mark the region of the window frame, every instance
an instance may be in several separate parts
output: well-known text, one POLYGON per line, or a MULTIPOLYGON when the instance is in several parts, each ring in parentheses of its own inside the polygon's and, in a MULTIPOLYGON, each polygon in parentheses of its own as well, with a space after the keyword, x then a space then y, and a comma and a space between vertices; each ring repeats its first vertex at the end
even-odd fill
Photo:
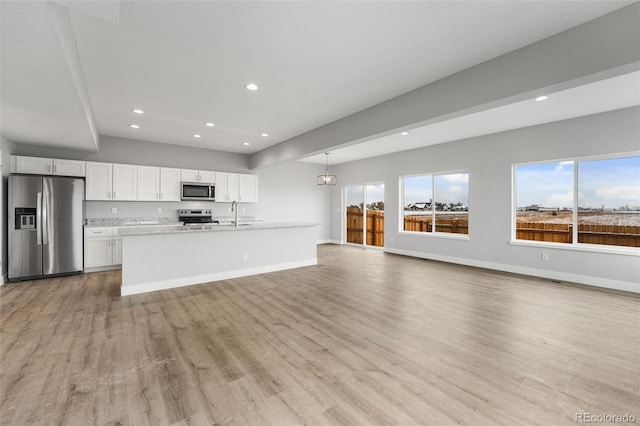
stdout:
POLYGON ((510 239, 509 244, 513 245, 579 251, 618 254, 636 256, 640 257, 640 247, 620 246, 611 245, 582 243, 578 242, 578 236, 579 230, 578 223, 578 208, 579 202, 578 179, 579 163, 582 162, 617 159, 640 156, 640 151, 631 151, 611 154, 588 156, 574 157, 517 163, 513 163, 511 169, 511 183, 512 187, 511 196, 511 222, 510 239), (572 242, 568 243, 541 241, 516 239, 517 220, 517 192, 516 167, 529 165, 540 164, 558 163, 565 161, 573 161, 573 179, 572 184, 573 202, 572 211, 572 242))
MULTIPOLYGON (((398 233, 400 234, 433 238, 443 238, 461 240, 470 240, 470 226, 467 234, 440 232, 436 231, 436 212, 435 207, 436 199, 435 186, 436 176, 461 174, 466 173, 469 177, 467 184, 469 188, 470 182, 470 173, 468 169, 459 169, 459 170, 425 173, 419 173, 403 175, 399 176, 399 196, 400 200, 399 207, 398 233), (404 179, 414 177, 421 177, 423 176, 431 176, 431 183, 432 205, 431 213, 432 217, 431 226, 431 230, 427 232, 411 231, 404 230, 404 208, 405 202, 404 179)), ((468 219, 468 224, 471 210, 469 199, 470 189, 468 189, 467 195, 468 219)))

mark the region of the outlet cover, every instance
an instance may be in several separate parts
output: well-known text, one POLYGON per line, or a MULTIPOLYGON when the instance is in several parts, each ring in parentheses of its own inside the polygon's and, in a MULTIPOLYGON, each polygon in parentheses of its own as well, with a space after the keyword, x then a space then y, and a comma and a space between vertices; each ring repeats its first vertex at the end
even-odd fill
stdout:
POLYGON ((162 213, 162 208, 160 207, 157 208, 157 213, 160 214, 162 213))
POLYGON ((543 262, 548 262, 549 260, 549 254, 547 253, 542 253, 542 254, 541 258, 543 262))
POLYGON ((117 214, 117 207, 112 207, 111 209, 111 213, 113 214, 117 214))
POLYGON ((248 253, 244 252, 242 255, 243 259, 243 261, 247 261, 248 259, 248 253))

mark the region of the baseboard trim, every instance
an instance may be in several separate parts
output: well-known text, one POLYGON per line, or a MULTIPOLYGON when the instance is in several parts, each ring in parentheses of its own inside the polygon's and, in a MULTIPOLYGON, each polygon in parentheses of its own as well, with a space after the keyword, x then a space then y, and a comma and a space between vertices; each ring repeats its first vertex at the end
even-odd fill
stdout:
POLYGON ((205 283, 254 275, 273 272, 301 267, 317 265, 317 258, 258 267, 231 271, 179 278, 162 281, 138 284, 127 286, 121 286, 121 296, 126 296, 143 293, 205 283))
POLYGON ((597 287, 636 293, 640 293, 640 287, 637 283, 589 276, 552 271, 534 268, 530 268, 498 263, 442 255, 385 247, 384 251, 390 253, 426 259, 446 262, 507 272, 572 283, 582 284, 597 287))
POLYGON ((110 266, 95 267, 84 268, 84 273, 100 272, 114 270, 121 269, 121 265, 108 265, 110 266))
POLYGON ((343 245, 343 242, 339 240, 331 239, 325 239, 321 240, 318 240, 318 244, 330 244, 343 245))

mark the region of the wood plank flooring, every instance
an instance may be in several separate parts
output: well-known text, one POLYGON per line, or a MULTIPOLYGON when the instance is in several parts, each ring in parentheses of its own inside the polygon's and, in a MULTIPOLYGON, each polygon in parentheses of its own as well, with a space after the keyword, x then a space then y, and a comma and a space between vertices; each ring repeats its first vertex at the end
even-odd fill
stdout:
POLYGON ((575 424, 575 413, 632 414, 640 421, 640 296, 543 280, 347 247, 320 245, 318 266, 120 298, 120 272, 113 271, 11 284, 0 287, 0 425, 46 424, 197 425, 223 424, 246 425, 550 425, 575 424))

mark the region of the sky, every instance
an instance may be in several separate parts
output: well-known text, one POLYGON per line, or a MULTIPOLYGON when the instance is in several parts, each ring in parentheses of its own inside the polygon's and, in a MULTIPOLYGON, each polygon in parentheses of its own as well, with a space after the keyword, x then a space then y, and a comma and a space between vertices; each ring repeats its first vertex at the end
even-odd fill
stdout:
POLYGON ((577 163, 578 170, 578 202, 580 207, 595 208, 617 209, 623 206, 640 206, 640 156, 604 160, 582 161, 575 163, 571 161, 534 164, 516 166, 516 192, 517 196, 516 205, 520 207, 536 204, 546 207, 564 207, 573 208, 573 170, 577 163))
POLYGON ((418 202, 427 202, 434 198, 432 195, 432 179, 435 179, 435 201, 445 203, 461 203, 465 206, 468 206, 468 185, 469 177, 468 173, 459 173, 461 174, 438 175, 433 177, 429 175, 423 176, 411 176, 403 178, 404 192, 404 204, 406 205, 418 202))
MULTIPOLYGON (((365 186, 360 185, 346 186, 346 205, 350 206, 354 205, 359 206, 363 201, 365 186)), ((367 205, 377 202, 384 202, 384 184, 370 184, 366 186, 367 205)))

